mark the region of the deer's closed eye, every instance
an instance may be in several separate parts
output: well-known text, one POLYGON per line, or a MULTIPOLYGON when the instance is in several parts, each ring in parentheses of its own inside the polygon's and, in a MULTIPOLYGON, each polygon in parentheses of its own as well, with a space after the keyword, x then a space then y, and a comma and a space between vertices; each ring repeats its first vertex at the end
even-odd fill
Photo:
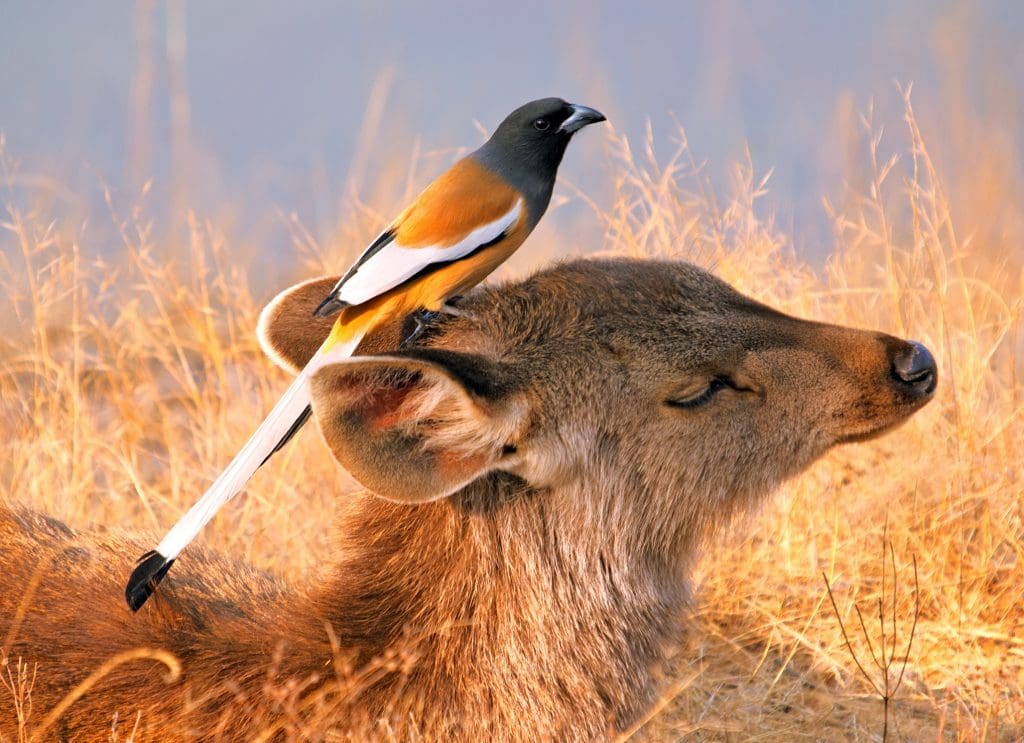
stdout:
POLYGON ((709 378, 705 384, 666 399, 666 405, 673 408, 690 409, 699 407, 711 401, 717 393, 725 389, 736 389, 735 383, 729 378, 722 375, 709 378))

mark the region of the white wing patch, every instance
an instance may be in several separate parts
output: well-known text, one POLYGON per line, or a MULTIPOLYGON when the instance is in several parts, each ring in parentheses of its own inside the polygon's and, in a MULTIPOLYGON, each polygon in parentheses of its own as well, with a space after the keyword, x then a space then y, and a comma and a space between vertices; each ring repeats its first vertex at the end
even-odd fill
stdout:
POLYGON ((444 247, 428 246, 413 248, 402 246, 397 240, 385 246, 361 265, 338 289, 337 298, 351 305, 362 304, 398 286, 433 264, 450 262, 466 256, 481 246, 497 239, 517 222, 521 214, 522 199, 518 199, 507 213, 495 220, 472 231, 456 244, 444 247))

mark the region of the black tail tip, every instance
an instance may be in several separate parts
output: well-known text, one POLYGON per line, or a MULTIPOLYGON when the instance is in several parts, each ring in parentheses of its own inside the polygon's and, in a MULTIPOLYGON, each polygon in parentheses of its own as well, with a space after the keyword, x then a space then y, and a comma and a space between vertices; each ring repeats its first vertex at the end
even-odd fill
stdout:
POLYGON ((151 595, 174 563, 174 559, 169 559, 155 551, 150 551, 141 556, 136 567, 133 571, 126 586, 125 596, 129 607, 133 612, 137 612, 151 595))
POLYGON ((313 312, 313 316, 324 318, 335 314, 350 304, 331 294, 320 303, 313 312))

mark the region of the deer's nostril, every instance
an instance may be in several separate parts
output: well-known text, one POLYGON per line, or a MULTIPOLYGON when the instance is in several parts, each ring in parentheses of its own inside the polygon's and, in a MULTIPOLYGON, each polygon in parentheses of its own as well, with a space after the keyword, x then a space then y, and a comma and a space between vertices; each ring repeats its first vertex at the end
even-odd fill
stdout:
POLYGON ((894 377, 901 386, 920 396, 927 396, 932 394, 936 388, 937 378, 937 370, 934 358, 928 349, 923 345, 915 341, 908 341, 906 346, 895 354, 893 358, 892 372, 894 377))

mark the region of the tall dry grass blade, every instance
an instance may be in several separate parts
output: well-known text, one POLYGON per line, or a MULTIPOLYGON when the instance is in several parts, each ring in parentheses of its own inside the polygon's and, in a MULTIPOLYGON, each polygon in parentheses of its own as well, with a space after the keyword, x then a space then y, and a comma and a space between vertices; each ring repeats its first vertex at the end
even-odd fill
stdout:
POLYGON ((153 660, 164 665, 167 670, 163 677, 164 682, 168 684, 176 682, 181 674, 181 665, 177 658, 165 650, 149 648, 137 648, 114 655, 91 673, 70 691, 44 718, 40 725, 33 729, 30 738, 36 738, 51 728, 72 705, 88 692, 107 675, 122 664, 137 660, 153 660))

